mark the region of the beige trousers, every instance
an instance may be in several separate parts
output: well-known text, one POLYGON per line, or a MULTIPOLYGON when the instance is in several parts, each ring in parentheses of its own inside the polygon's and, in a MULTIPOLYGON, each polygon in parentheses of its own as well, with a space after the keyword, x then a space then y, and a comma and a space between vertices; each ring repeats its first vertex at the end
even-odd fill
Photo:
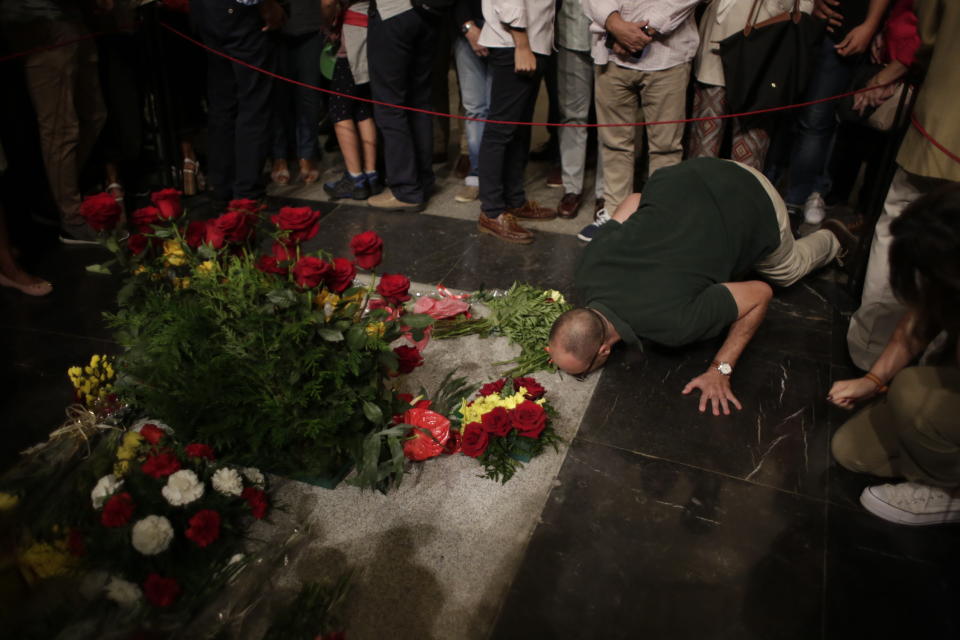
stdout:
MULTIPOLYGON (((686 90, 690 75, 690 62, 667 69, 655 71, 640 71, 621 67, 610 61, 605 67, 596 67, 595 88, 597 119, 600 124, 634 122, 641 107, 646 121, 664 121, 683 119, 686 114, 686 90)), ((634 170, 636 155, 634 127, 600 127, 599 132, 603 170, 603 186, 605 205, 608 211, 614 211, 625 198, 633 192, 634 170)), ((647 126, 649 153, 649 173, 653 174, 659 168, 680 163, 682 159, 683 124, 647 126)))

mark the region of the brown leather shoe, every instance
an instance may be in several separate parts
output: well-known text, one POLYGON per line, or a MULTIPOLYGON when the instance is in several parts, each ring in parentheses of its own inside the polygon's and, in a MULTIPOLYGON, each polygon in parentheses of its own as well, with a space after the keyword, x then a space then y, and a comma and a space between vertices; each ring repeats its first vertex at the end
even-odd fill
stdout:
POLYGON ((521 244, 529 244, 533 242, 534 237, 532 232, 520 226, 513 215, 509 213, 504 213, 496 218, 491 218, 481 213, 478 219, 478 228, 481 233, 487 233, 506 241, 521 244))
POLYGON ((508 211, 518 218, 542 220, 547 220, 554 219, 557 214, 556 210, 542 207, 535 202, 528 200, 520 207, 508 211))
POLYGON ((557 208, 557 216, 561 218, 567 219, 576 218, 582 200, 580 194, 570 193, 565 193, 562 198, 557 208))

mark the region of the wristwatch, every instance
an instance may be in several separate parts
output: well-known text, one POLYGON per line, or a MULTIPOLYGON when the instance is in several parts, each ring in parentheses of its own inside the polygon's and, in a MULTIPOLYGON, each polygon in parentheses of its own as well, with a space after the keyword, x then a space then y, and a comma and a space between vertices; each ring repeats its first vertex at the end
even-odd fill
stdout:
POLYGON ((463 35, 466 35, 469 31, 472 26, 474 26, 474 22, 471 20, 467 21, 461 25, 461 31, 463 35))
POLYGON ((718 372, 725 376, 729 376, 732 374, 733 368, 731 364, 727 362, 722 362, 715 360, 711 362, 713 367, 714 366, 718 372))

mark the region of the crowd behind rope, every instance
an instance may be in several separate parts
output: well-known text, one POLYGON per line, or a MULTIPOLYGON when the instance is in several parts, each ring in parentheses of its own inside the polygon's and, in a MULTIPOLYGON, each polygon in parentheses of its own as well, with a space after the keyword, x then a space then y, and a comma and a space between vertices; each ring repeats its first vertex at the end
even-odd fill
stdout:
MULTIPOLYGON (((35 116, 37 144, 62 243, 81 244, 94 240, 78 213, 83 193, 102 190, 124 203, 126 186, 141 180, 157 129, 167 124, 176 133, 179 186, 187 196, 206 191, 214 201, 264 197, 267 184, 315 183, 321 179, 321 154, 340 151, 345 169, 322 187, 331 199, 357 200, 384 211, 423 211, 435 191, 435 165, 450 161, 462 182, 454 198, 460 206, 477 206, 477 229, 504 241, 530 245, 536 236, 522 221, 587 216, 577 238, 590 244, 608 224, 625 225, 643 201, 638 191, 655 173, 694 159, 725 157, 751 173, 773 201, 784 236, 769 239, 783 259, 775 265, 763 251, 746 263, 781 271, 782 285, 847 252, 849 226, 826 216, 833 206, 866 201, 852 192, 858 183, 866 193, 879 188, 881 150, 890 142, 878 115, 899 103, 907 85, 916 86, 913 117, 943 148, 960 152, 960 128, 951 101, 959 82, 960 11, 954 2, 935 0, 0 0, 0 25, 6 52, 27 52, 16 64, 35 116), (632 127, 634 121, 666 122, 730 114, 733 81, 719 44, 746 30, 801 18, 818 34, 790 63, 810 71, 797 101, 815 101, 858 88, 873 88, 844 101, 827 101, 773 115, 632 127), (456 71, 463 121, 457 157, 448 159, 450 120, 388 105, 448 113, 450 64, 456 71), (606 127, 550 127, 546 145, 531 151, 531 127, 507 122, 531 122, 541 86, 546 85, 550 122, 606 127), (546 185, 557 188, 557 202, 535 203, 525 193, 526 166, 530 157, 549 163, 546 185), (210 53, 168 30, 142 28, 148 17, 201 40, 210 53), (280 81, 250 66, 342 94, 329 95, 280 81), (151 105, 171 96, 160 124, 151 105), (808 257, 797 269, 795 246, 808 257), (794 243, 791 226, 808 236, 794 243)), ((876 227, 861 230, 872 237, 862 304, 851 320, 848 339, 852 359, 869 377, 831 391, 832 401, 847 408, 884 388, 907 362, 882 356, 892 339, 916 356, 916 330, 904 324, 904 296, 911 300, 909 317, 936 317, 922 308, 930 299, 902 282, 891 288, 890 255, 900 214, 912 203, 925 202, 942 216, 955 215, 954 199, 923 199, 960 181, 960 165, 912 127, 895 155, 897 167, 876 227)), ((36 296, 49 294, 53 286, 19 267, 0 212, 0 284, 36 296)), ((24 156, 21 149, 0 157, 0 170, 15 169, 24 156)), ((938 471, 941 487, 959 479, 955 443, 952 472, 938 471)), ((613 330, 594 309, 581 322, 613 330)), ((708 163, 692 165, 691 172, 712 171, 708 163)))

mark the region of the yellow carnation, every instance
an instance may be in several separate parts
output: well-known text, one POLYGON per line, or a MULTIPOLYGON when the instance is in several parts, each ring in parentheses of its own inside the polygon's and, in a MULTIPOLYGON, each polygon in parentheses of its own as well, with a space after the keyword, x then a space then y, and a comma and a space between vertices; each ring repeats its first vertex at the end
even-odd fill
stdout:
POLYGON ((214 272, 216 265, 213 261, 208 260, 201 263, 197 266, 196 271, 199 274, 210 274, 214 272))
POLYGON ((19 502, 19 496, 5 492, 0 492, 0 511, 6 511, 15 508, 19 502))
POLYGON ((382 337, 385 332, 385 323, 381 322, 371 323, 372 324, 367 325, 365 330, 368 336, 373 337, 382 337))
POLYGON ((164 242, 164 258, 166 266, 179 266, 186 263, 186 257, 179 241, 175 239, 169 239, 164 242))

